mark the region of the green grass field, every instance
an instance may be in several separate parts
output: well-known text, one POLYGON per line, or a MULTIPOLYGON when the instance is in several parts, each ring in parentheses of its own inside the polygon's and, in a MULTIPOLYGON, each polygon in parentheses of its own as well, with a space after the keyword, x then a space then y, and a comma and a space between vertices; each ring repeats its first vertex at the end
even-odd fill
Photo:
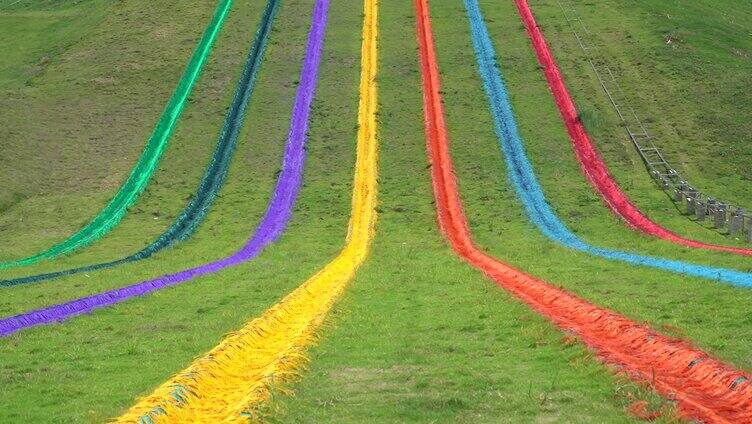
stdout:
MULTIPOLYGON (((671 422, 671 405, 601 365, 589 352, 455 257, 437 230, 422 124, 423 120, 413 2, 380 0, 379 79, 380 125, 379 224, 370 256, 321 330, 306 373, 291 386, 295 395, 276 394, 263 413, 268 422, 616 423, 637 421, 626 412, 633 401, 645 398, 671 422)), ((118 189, 138 155, 214 7, 215 1, 188 2, 0 0, 0 43, 18 46, 0 57, 0 259, 23 257, 66 237, 88 221, 118 189)), ((281 240, 247 264, 56 325, 33 328, 0 340, 0 422, 101 422, 120 413, 232 331, 279 300, 338 253, 346 234, 355 148, 362 9, 360 3, 332 1, 316 100, 313 106, 305 181, 291 224, 281 240)), ((683 338, 739 369, 752 371, 751 290, 595 258, 568 250, 544 238, 527 219, 509 183, 476 67, 464 7, 459 0, 432 0, 431 5, 453 155, 468 219, 480 246, 503 261, 666 334, 683 338)), ((576 1, 581 15, 625 77, 625 87, 650 122, 673 164, 696 185, 721 197, 752 205, 748 195, 752 103, 747 92, 752 72, 752 4, 733 1, 576 1)), ((103 271, 2 290, 0 315, 6 316, 136 282, 224 256, 239 247, 258 224, 278 173, 313 0, 284 0, 280 9, 227 184, 195 237, 148 260, 103 271)), ((481 0, 529 155, 553 208, 574 231, 592 244, 752 272, 752 259, 683 248, 633 232, 611 215, 582 175, 562 123, 512 1, 481 0)), ((151 185, 123 222, 104 239, 75 254, 23 268, 0 271, 0 279, 117 258, 138 249, 166 228, 193 192, 211 152, 265 1, 236 2, 151 185)), ((646 173, 582 57, 555 0, 530 1, 594 139, 622 187, 649 216, 670 229, 707 242, 746 245, 682 217, 646 173)))

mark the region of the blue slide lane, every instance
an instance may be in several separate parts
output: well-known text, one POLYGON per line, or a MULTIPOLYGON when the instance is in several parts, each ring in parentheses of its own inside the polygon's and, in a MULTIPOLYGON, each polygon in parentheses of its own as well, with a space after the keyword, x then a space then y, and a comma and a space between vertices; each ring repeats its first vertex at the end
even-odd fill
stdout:
POLYGON ((582 240, 568 229, 559 219, 549 206, 525 152, 502 76, 500 67, 496 60, 496 53, 481 14, 477 0, 465 0, 465 6, 469 20, 476 57, 493 118, 496 132, 508 167, 508 175, 525 207, 528 218, 534 223, 545 236, 569 248, 596 256, 642 266, 646 266, 677 273, 724 282, 735 286, 752 287, 752 274, 729 269, 706 266, 679 261, 647 256, 592 246, 582 240))

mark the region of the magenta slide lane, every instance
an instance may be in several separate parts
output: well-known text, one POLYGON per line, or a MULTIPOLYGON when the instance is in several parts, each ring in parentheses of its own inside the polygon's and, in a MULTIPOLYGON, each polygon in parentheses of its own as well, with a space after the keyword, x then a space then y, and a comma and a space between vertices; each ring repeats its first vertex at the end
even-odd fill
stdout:
POLYGON ((622 217, 630 226, 647 234, 687 247, 732 253, 747 256, 752 255, 752 249, 711 244, 683 237, 663 227, 646 216, 625 194, 610 173, 598 150, 592 142, 587 131, 581 121, 575 104, 566 86, 542 31, 535 18, 527 0, 515 0, 520 15, 534 49, 569 135, 584 174, 615 215, 622 217))

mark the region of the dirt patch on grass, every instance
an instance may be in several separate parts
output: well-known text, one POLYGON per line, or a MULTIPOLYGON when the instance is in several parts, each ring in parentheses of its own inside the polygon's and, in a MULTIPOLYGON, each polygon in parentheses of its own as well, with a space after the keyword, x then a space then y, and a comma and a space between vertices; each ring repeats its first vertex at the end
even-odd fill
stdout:
POLYGON ((349 367, 336 369, 328 373, 328 377, 342 387, 343 390, 350 393, 364 393, 378 390, 379 391, 395 389, 403 385, 404 382, 411 379, 416 374, 420 372, 420 367, 414 366, 404 366, 396 365, 389 368, 379 368, 349 367))

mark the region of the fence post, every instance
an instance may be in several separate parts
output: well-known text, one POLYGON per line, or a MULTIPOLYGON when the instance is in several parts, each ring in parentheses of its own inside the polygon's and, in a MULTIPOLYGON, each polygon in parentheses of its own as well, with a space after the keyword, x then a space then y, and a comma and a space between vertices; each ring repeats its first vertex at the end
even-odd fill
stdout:
POLYGON ((674 200, 677 202, 682 202, 684 199, 684 193, 686 190, 687 186, 685 182, 680 182, 676 189, 674 200))
POLYGON ((726 221, 726 205, 719 202, 714 218, 714 225, 716 229, 724 228, 726 221))
POLYGON ((708 198, 707 202, 698 202, 698 204, 696 208, 696 216, 699 221, 704 221, 706 217, 708 208, 708 203, 710 202, 710 198, 708 198))
POLYGON ((687 196, 687 214, 691 215, 695 215, 696 205, 696 198, 694 193, 688 193, 687 196))
POLYGON ((729 232, 731 236, 736 236, 743 227, 744 211, 741 209, 737 209, 733 214, 729 226, 729 232))

